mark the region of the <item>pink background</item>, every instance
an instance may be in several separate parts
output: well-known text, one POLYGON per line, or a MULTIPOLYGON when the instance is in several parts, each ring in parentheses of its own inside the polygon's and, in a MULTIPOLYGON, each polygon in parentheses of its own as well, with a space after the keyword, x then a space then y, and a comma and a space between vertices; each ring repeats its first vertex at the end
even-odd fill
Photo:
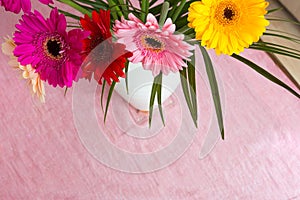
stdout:
MULTIPOLYGON (((300 123, 300 104, 299 100, 283 89, 265 79, 246 66, 229 57, 212 55, 217 71, 223 84, 225 95, 225 121, 226 141, 220 141, 209 155, 200 161, 198 157, 204 138, 202 134, 197 134, 190 148, 174 163, 163 169, 152 173, 138 174, 131 174, 118 171, 105 166, 96 160, 87 150, 80 141, 73 121, 72 104, 72 89, 65 98, 64 90, 46 86, 46 104, 41 104, 32 98, 25 80, 22 80, 20 73, 7 65, 8 58, 0 53, 0 95, 0 199, 273 199, 300 199, 300 123)), ((292 85, 288 79, 265 53, 247 50, 242 54, 251 59, 284 81, 292 85)), ((6 12, 0 7, 1 44, 3 36, 11 35, 19 16, 6 12)), ((48 13, 48 8, 40 5, 38 9, 48 13)), ((166 113, 167 117, 172 120, 171 114, 166 113)), ((207 114, 200 111, 200 117, 207 114)), ((126 144, 121 147, 126 149, 126 144)))

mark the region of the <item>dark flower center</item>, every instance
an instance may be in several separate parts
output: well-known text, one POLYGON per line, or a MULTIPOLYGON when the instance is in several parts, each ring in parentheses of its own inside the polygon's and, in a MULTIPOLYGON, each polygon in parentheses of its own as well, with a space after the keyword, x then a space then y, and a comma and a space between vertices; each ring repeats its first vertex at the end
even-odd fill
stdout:
POLYGON ((157 53, 164 51, 165 45, 164 41, 160 38, 154 35, 148 34, 146 34, 141 36, 141 42, 142 48, 147 50, 150 51, 157 53))
POLYGON ((108 63, 112 60, 111 59, 113 53, 113 49, 112 44, 110 41, 107 40, 102 42, 93 48, 91 52, 89 53, 88 57, 89 61, 93 62, 94 63, 108 63))
POLYGON ((150 46, 151 46, 156 49, 160 49, 162 46, 161 42, 153 38, 149 37, 148 37, 146 38, 145 39, 146 43, 150 46))
POLYGON ((103 44, 100 44, 99 47, 99 60, 102 61, 107 61, 107 63, 110 59, 112 55, 112 49, 113 51, 111 44, 110 44, 107 42, 103 42, 103 44))
POLYGON ((217 4, 217 5, 214 12, 215 12, 214 18, 220 25, 225 26, 237 25, 240 19, 240 14, 241 8, 239 7, 233 2, 229 0, 224 0, 217 4))
POLYGON ((46 43, 48 53, 52 56, 56 58, 58 58, 60 55, 60 51, 62 50, 60 41, 54 39, 50 39, 49 41, 48 39, 47 45, 46 43))
POLYGON ((89 46, 91 51, 93 49, 96 47, 101 43, 104 41, 103 37, 100 36, 98 37, 93 38, 89 41, 91 41, 89 46))
POLYGON ((232 20, 235 15, 234 11, 230 8, 226 7, 224 10, 224 17, 229 20, 232 20))

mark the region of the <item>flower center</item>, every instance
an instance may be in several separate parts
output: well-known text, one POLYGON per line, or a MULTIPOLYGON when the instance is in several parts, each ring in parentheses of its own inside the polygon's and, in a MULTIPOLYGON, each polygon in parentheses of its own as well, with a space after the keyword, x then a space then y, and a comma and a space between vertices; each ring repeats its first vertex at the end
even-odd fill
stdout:
POLYGON ((153 52, 159 53, 160 52, 164 50, 165 44, 165 43, 158 38, 154 36, 145 35, 141 37, 141 42, 144 48, 153 52))
POLYGON ((149 37, 145 38, 145 40, 148 46, 151 46, 156 49, 160 49, 162 45, 160 41, 155 40, 154 38, 149 38, 151 37, 147 38, 149 37))
POLYGON ((224 13, 224 17, 229 20, 232 20, 235 15, 234 10, 232 10, 229 8, 225 8, 224 13))
POLYGON ((60 44, 57 40, 49 40, 47 43, 47 47, 48 51, 52 56, 56 57, 61 53, 59 53, 61 49, 60 44))
POLYGON ((107 40, 100 43, 92 49, 88 56, 89 61, 90 61, 93 63, 98 63, 96 64, 102 63, 100 64, 106 63, 106 64, 110 62, 112 60, 113 52, 113 47, 111 41, 110 41, 107 40))
POLYGON ((53 59, 59 60, 62 56, 62 45, 61 41, 57 38, 50 38, 46 39, 43 45, 46 55, 53 59))
POLYGON ((238 21, 239 17, 239 10, 237 6, 233 3, 229 1, 221 1, 217 6, 215 12, 215 18, 219 24, 223 25, 223 26, 227 25, 231 25, 236 23, 238 21))
POLYGON ((104 37, 99 36, 98 37, 92 38, 91 38, 90 42, 91 40, 91 44, 88 46, 92 49, 89 50, 95 49, 94 48, 103 42, 105 42, 103 38, 104 37))
POLYGON ((98 61, 107 62, 109 62, 111 60, 112 52, 113 54, 112 44, 111 44, 107 42, 105 42, 101 43, 98 47, 98 61))

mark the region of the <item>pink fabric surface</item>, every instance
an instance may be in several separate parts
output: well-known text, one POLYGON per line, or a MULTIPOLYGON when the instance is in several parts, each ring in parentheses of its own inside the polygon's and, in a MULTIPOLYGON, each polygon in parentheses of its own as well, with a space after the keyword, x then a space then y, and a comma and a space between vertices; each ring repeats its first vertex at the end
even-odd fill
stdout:
MULTIPOLYGON (((156 172, 140 174, 132 174, 118 171, 105 166, 95 159, 84 146, 80 140, 73 120, 72 99, 72 89, 64 98, 64 90, 46 86, 46 104, 41 104, 32 98, 25 80, 22 80, 20 73, 7 65, 8 58, 0 53, 0 90, 1 94, 0 109, 0 199, 273 199, 300 199, 300 123, 300 104, 299 100, 283 89, 268 81, 246 66, 226 56, 216 56, 211 52, 217 73, 222 81, 225 95, 225 128, 226 140, 219 142, 210 154, 203 159, 198 158, 205 135, 197 134, 190 147, 176 162, 156 172)), ((251 59, 284 81, 292 85, 288 79, 265 53, 247 50, 242 54, 251 59)), ((1 44, 3 41, 2 37, 12 33, 19 16, 6 12, 0 7, 1 44)), ((133 151, 137 150, 132 143, 128 143, 127 148, 133 151)), ((166 113, 166 118, 172 122, 172 113, 166 113)), ((200 111, 200 118, 205 119, 206 111, 200 111)), ((161 143, 169 140, 169 136, 162 136, 161 143)), ((126 143, 122 140, 119 148, 126 148, 126 143)), ((40 6, 44 13, 48 12, 46 7, 40 6)), ((118 141, 119 137, 115 136, 114 140, 118 141)), ((205 128, 199 127, 200 131, 205 128)))

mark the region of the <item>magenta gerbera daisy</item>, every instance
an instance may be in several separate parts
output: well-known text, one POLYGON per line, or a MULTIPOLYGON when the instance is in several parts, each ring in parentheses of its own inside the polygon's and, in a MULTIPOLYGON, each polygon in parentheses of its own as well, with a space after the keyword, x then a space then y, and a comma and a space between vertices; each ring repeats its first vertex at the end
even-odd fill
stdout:
POLYGON ((22 20, 15 27, 19 30, 14 33, 14 40, 17 46, 14 51, 14 55, 18 57, 18 61, 23 65, 29 64, 39 73, 42 80, 46 81, 51 85, 55 87, 58 85, 62 87, 66 86, 71 88, 73 80, 76 80, 78 71, 82 63, 81 53, 82 45, 81 41, 88 36, 88 32, 83 31, 80 29, 74 29, 66 33, 66 19, 64 15, 58 13, 58 9, 53 9, 50 14, 50 18, 46 19, 37 11, 31 12, 22 16, 22 20))
POLYGON ((114 30, 119 42, 125 44, 127 50, 133 53, 133 56, 129 60, 134 63, 142 62, 144 69, 151 70, 154 76, 158 75, 162 71, 166 76, 170 71, 177 72, 183 68, 181 67, 187 67, 185 60, 189 60, 189 57, 193 54, 189 51, 194 49, 193 46, 184 41, 184 34, 174 34, 176 28, 169 17, 161 29, 156 19, 152 14, 148 14, 146 23, 144 23, 132 14, 129 14, 129 20, 121 19, 121 21, 116 20, 114 30))

